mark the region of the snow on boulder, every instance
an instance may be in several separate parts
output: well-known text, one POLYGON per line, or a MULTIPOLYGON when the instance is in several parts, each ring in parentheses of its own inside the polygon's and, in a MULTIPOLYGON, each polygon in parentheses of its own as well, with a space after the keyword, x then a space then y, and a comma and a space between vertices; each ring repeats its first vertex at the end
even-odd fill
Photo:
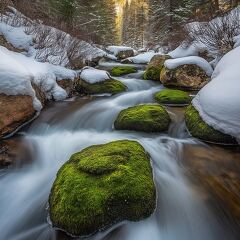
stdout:
POLYGON ((62 100, 66 98, 67 94, 65 90, 60 87, 56 82, 65 79, 72 81, 77 76, 76 72, 65 68, 60 66, 56 66, 48 63, 44 63, 38 62, 32 58, 26 56, 22 54, 10 51, 3 47, 0 47, 0 92, 9 95, 27 95, 32 96, 35 109, 39 111, 42 106, 40 102, 36 97, 35 92, 32 87, 32 84, 39 86, 45 94, 48 99, 62 100))
POLYGON ((211 65, 203 58, 196 56, 189 56, 191 57, 186 57, 174 59, 169 59, 165 61, 164 65, 169 69, 175 69, 179 67, 179 66, 186 65, 196 65, 203 69, 209 77, 210 76, 211 76, 213 72, 213 69, 211 65))
POLYGON ((239 65, 240 47, 238 47, 226 54, 220 61, 217 65, 214 72, 212 76, 212 81, 203 88, 197 95, 194 99, 193 102, 194 107, 197 109, 200 115, 207 124, 220 131, 226 134, 230 135, 234 137, 240 141, 240 93, 240 76, 239 65))
POLYGON ((151 52, 145 52, 133 57, 129 57, 129 58, 123 60, 123 63, 127 63, 142 64, 148 64, 151 60, 156 54, 157 53, 151 52))
POLYGON ((134 56, 134 49, 130 47, 122 46, 108 46, 106 50, 113 54, 120 60, 130 57, 134 56))
POLYGON ((107 80, 110 80, 111 78, 109 73, 103 70, 99 70, 91 67, 84 67, 80 73, 80 79, 81 79, 86 82, 92 84, 100 82, 103 82, 107 80))

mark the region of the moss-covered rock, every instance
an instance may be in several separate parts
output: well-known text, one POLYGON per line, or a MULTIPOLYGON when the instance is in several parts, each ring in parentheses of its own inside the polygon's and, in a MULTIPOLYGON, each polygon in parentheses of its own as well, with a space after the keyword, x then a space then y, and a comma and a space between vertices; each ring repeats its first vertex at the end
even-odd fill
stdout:
POLYGON ((101 94, 108 93, 113 95, 116 94, 123 92, 127 90, 127 87, 121 82, 117 80, 110 79, 105 81, 92 84, 88 83, 85 81, 80 79, 78 82, 78 84, 76 86, 76 91, 81 94, 101 94))
POLYGON ((155 97, 156 101, 160 103, 161 104, 178 105, 182 105, 189 104, 191 100, 191 98, 188 93, 185 92, 180 90, 164 89, 157 93, 156 93, 154 97, 155 97))
POLYGON ((232 137, 221 132, 217 130, 205 123, 201 117, 196 109, 191 105, 187 108, 185 115, 185 119, 187 127, 189 131, 192 136, 207 142, 211 142, 221 144, 236 144, 236 140, 232 137))
POLYGON ((130 130, 146 132, 160 132, 167 131, 170 123, 171 121, 169 116, 165 108, 159 105, 155 105, 151 104, 153 105, 140 105, 133 107, 131 107, 120 112, 114 124, 116 130, 130 130))
POLYGON ((161 71, 164 66, 164 62, 171 57, 167 55, 155 55, 151 60, 143 76, 144 79, 147 80, 160 81, 160 75, 161 71))
POLYGON ((116 223, 127 220, 132 221, 138 221, 148 217, 154 212, 156 201, 156 193, 154 184, 149 156, 141 145, 135 141, 122 140, 102 145, 97 145, 89 147, 80 152, 73 155, 68 162, 65 163, 59 171, 56 179, 53 185, 49 199, 51 220, 54 226, 62 229, 73 235, 80 236, 86 236, 91 235, 116 223))
POLYGON ((128 66, 119 66, 112 68, 110 72, 111 75, 114 76, 120 76, 132 73, 136 73, 137 71, 138 70, 134 67, 128 66))
POLYGON ((206 74, 204 70, 197 66, 197 65, 190 64, 188 65, 183 65, 175 69, 169 69, 164 66, 161 71, 160 78, 161 83, 165 86, 168 87, 175 87, 192 90, 198 90, 200 89, 208 83, 210 79, 206 74))

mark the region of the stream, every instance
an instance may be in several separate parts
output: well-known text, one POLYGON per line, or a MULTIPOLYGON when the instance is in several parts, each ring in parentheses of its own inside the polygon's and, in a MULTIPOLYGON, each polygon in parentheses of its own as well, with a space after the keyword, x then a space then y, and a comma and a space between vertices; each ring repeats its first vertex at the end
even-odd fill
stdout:
POLYGON ((167 134, 150 134, 125 131, 114 131, 113 123, 118 113, 123 109, 138 104, 154 102, 153 94, 164 87, 153 82, 139 79, 141 75, 141 71, 136 74, 132 74, 118 79, 128 86, 128 92, 112 96, 98 96, 91 98, 74 98, 62 102, 51 103, 44 109, 39 118, 34 121, 28 129, 24 130, 22 140, 28 148, 29 153, 24 161, 20 166, 11 168, 0 173, 0 204, 1 208, 0 221, 0 240, 66 240, 72 238, 57 230, 52 228, 48 220, 48 197, 53 182, 59 169, 69 158, 73 154, 91 145, 104 143, 121 139, 134 139, 141 143, 151 157, 155 183, 158 195, 156 211, 149 219, 135 223, 125 222, 94 236, 90 240, 206 240, 223 240, 222 236, 228 240, 235 239, 225 227, 223 222, 216 216, 192 185, 181 167, 183 144, 200 144, 188 135, 180 112, 173 108, 167 107, 173 122, 167 134))

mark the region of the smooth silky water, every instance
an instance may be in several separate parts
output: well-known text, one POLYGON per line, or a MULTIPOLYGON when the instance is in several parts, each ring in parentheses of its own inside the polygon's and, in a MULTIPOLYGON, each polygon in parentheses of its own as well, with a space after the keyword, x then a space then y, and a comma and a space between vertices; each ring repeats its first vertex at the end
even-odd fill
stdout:
POLYGON ((229 240, 233 239, 224 229, 221 222, 212 214, 186 178, 180 166, 182 154, 182 148, 184 144, 198 144, 186 135, 183 121, 179 123, 177 115, 173 112, 169 112, 174 120, 168 134, 148 134, 124 131, 114 131, 113 124, 116 116, 123 109, 138 104, 154 102, 153 94, 162 89, 162 86, 153 82, 137 79, 142 75, 138 73, 118 79, 128 85, 128 92, 111 97, 97 97, 91 100, 85 99, 77 99, 60 103, 52 103, 30 127, 25 133, 23 141, 27 144, 33 158, 31 162, 19 168, 11 168, 0 175, 0 205, 1 209, 0 218, 0 240, 62 240, 71 238, 52 228, 48 216, 48 196, 53 182, 59 169, 69 158, 72 154, 94 144, 100 144, 121 139, 133 139, 139 141, 151 156, 155 184, 157 189, 157 207, 155 212, 150 218, 136 223, 124 222, 112 227, 105 232, 100 233, 91 238, 91 240, 209 240, 218 240, 225 239, 229 240))

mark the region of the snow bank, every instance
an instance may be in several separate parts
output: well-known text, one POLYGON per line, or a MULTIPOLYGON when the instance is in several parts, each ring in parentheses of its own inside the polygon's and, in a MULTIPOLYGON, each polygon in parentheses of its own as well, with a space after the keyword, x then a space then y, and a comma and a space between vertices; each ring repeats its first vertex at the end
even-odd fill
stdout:
POLYGON ((68 52, 73 50, 70 48, 77 45, 76 51, 74 54, 75 57, 83 61, 90 61, 93 59, 106 56, 106 52, 84 41, 81 41, 62 31, 53 27, 47 26, 42 24, 37 21, 34 21, 28 18, 16 10, 17 9, 12 8, 13 12, 9 12, 5 15, 1 16, 0 23, 0 35, 3 35, 9 43, 11 43, 14 47, 27 50, 27 56, 31 56, 40 61, 48 62, 52 64, 64 66, 69 66, 70 60, 68 57, 68 52), (46 32, 49 34, 45 36, 46 32), (15 26, 10 26, 12 24, 15 26), (78 43, 75 41, 78 40, 78 43))
POLYGON ((203 69, 209 77, 210 76, 211 76, 213 72, 213 69, 211 65, 204 59, 200 57, 196 56, 189 56, 191 57, 186 57, 174 59, 170 59, 165 61, 164 65, 169 69, 174 69, 180 66, 187 64, 187 65, 192 64, 196 65, 203 69))
POLYGON ((180 58, 190 56, 198 56, 200 52, 202 52, 206 50, 206 48, 201 44, 195 42, 189 45, 190 46, 183 44, 181 45, 174 50, 167 54, 173 58, 180 58))
POLYGON ((127 58, 129 60, 133 63, 138 64, 148 64, 150 61, 157 53, 151 52, 145 52, 147 53, 143 53, 133 57, 127 58))
POLYGON ((47 98, 51 99, 52 98, 56 100, 61 100, 66 99, 67 95, 66 91, 59 86, 56 81, 64 79, 69 79, 69 81, 73 80, 76 76, 76 72, 72 70, 67 69, 63 67, 57 66, 47 63, 42 63, 38 62, 32 58, 24 56, 23 54, 17 53, 10 51, 3 47, 0 47, 0 93, 4 93, 8 95, 28 95, 33 97, 33 101, 35 109, 39 111, 42 107, 40 101, 36 98, 35 93, 32 87, 31 83, 34 83, 42 89, 45 93, 47 98))
POLYGON ((80 73, 80 78, 85 81, 91 84, 97 83, 98 82, 102 82, 111 79, 109 73, 103 70, 100 70, 89 67, 85 67, 80 73))
POLYGON ((198 110, 201 116, 207 124, 222 132, 230 135, 236 138, 240 141, 240 83, 239 59, 240 53, 240 47, 237 47, 224 56, 217 65, 214 72, 212 76, 212 81, 205 86, 197 95, 194 99, 193 102, 194 107, 198 110))
POLYGON ((121 52, 123 51, 127 51, 131 50, 134 51, 134 49, 130 47, 122 46, 109 46, 105 49, 108 49, 106 50, 112 53, 116 56, 121 52))

